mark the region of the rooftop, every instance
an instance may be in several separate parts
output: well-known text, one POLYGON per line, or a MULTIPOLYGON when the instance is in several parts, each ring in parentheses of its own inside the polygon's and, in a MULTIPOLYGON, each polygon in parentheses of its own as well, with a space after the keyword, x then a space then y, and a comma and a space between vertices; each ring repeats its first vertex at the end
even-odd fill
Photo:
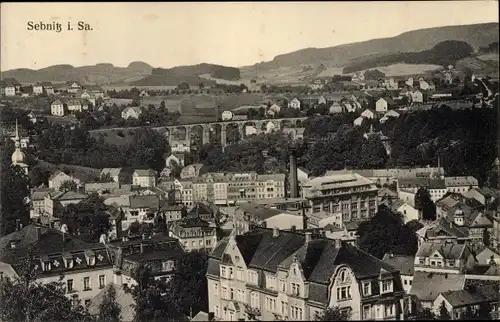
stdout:
POLYGON ((382 261, 399 270, 401 275, 409 275, 413 276, 414 272, 414 262, 415 258, 413 256, 409 256, 390 254, 385 254, 382 260, 382 261))
POLYGON ((430 257, 434 252, 438 252, 444 259, 451 259, 455 260, 457 259, 461 259, 467 247, 465 244, 444 243, 424 242, 419 248, 415 256, 418 257, 430 257))
POLYGON ((415 272, 412 284, 409 293, 418 297, 422 301, 434 301, 440 293, 462 290, 464 288, 465 280, 465 275, 457 274, 441 274, 425 272, 415 272))
POLYGON ((331 175, 313 178, 303 185, 305 187, 311 187, 318 190, 330 189, 352 187, 370 185, 375 185, 372 181, 356 173, 350 172, 351 173, 337 174, 331 175))

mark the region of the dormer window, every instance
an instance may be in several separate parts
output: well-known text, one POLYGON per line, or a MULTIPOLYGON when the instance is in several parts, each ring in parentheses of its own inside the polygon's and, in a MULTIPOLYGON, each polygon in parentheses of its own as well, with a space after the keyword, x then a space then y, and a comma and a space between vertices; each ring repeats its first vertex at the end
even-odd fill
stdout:
POLYGON ((381 284, 380 291, 381 289, 381 294, 389 293, 393 292, 393 280, 391 279, 385 279, 380 282, 381 284))
POLYGON ((74 260, 71 254, 67 253, 65 253, 64 255, 63 253, 63 258, 64 264, 66 269, 70 269, 73 268, 74 264, 74 260))
POLYGON ((370 296, 371 294, 371 282, 369 281, 363 281, 362 286, 363 284, 363 296, 370 296))
POLYGON ((85 255, 88 267, 89 266, 94 266, 96 261, 96 257, 94 252, 90 250, 91 251, 85 251, 85 255))
POLYGON ((51 269, 51 262, 49 261, 46 261, 42 262, 42 267, 43 271, 50 271, 51 269))

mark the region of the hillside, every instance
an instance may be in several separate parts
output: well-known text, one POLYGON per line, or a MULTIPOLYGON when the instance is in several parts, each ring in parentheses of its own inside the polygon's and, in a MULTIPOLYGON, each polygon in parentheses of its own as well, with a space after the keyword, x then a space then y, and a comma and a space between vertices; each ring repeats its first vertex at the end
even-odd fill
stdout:
POLYGON ((418 52, 431 49, 439 43, 448 40, 452 40, 463 41, 471 45, 476 52, 481 47, 487 46, 493 42, 498 40, 498 23, 487 23, 481 24, 442 27, 423 29, 407 32, 395 37, 390 38, 378 39, 355 43, 325 48, 308 48, 277 56, 272 61, 255 64, 246 68, 262 72, 266 70, 301 65, 318 65, 322 63, 329 67, 343 67, 357 61, 361 62, 368 52, 372 59, 378 56, 406 52, 418 52))
POLYGON ((157 68, 153 69, 148 77, 130 83, 137 86, 176 86, 183 82, 187 83, 191 86, 197 86, 202 82, 206 85, 216 85, 215 81, 200 77, 200 75, 209 75, 214 78, 232 81, 240 79, 240 72, 238 68, 228 67, 219 65, 207 64, 198 64, 200 65, 174 67, 169 69, 157 68))
POLYGON ((9 70, 1 73, 1 78, 12 77, 16 78, 20 83, 34 83, 42 81, 62 82, 65 81, 78 81, 84 84, 103 84, 120 81, 128 78, 143 77, 150 74, 153 68, 148 64, 141 62, 132 62, 126 67, 117 67, 111 64, 99 64, 88 66, 75 67, 70 65, 56 65, 37 70, 29 69, 19 69, 9 70))
POLYGON ((431 64, 443 66, 454 65, 459 60, 468 57, 474 52, 474 48, 467 43, 462 41, 448 40, 437 44, 431 49, 418 52, 413 52, 397 53, 366 60, 366 61, 357 63, 347 66, 343 70, 343 74, 351 73, 367 69, 399 63, 416 64, 431 64))

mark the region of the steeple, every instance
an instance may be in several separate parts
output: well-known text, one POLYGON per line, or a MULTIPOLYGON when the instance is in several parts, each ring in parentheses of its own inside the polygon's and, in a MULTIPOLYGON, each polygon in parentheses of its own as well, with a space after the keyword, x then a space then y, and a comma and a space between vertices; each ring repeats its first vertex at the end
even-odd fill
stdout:
POLYGON ((19 166, 23 169, 26 174, 28 174, 28 166, 26 162, 27 159, 25 154, 21 151, 20 140, 18 128, 18 123, 17 119, 16 119, 15 142, 15 150, 11 157, 12 165, 15 166, 19 166))
POLYGON ((18 120, 16 119, 15 136, 15 145, 16 149, 20 148, 20 139, 18 129, 18 120))

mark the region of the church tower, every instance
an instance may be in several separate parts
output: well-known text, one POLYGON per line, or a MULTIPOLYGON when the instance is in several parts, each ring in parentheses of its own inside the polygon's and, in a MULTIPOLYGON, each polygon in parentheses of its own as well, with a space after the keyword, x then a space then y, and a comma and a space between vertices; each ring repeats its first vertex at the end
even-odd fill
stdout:
POLYGON ((25 154, 21 151, 21 147, 19 134, 18 129, 18 123, 16 118, 15 140, 14 138, 15 144, 15 150, 13 154, 11 159, 12 161, 12 166, 19 166, 22 168, 26 175, 28 175, 28 171, 27 158, 25 154))

